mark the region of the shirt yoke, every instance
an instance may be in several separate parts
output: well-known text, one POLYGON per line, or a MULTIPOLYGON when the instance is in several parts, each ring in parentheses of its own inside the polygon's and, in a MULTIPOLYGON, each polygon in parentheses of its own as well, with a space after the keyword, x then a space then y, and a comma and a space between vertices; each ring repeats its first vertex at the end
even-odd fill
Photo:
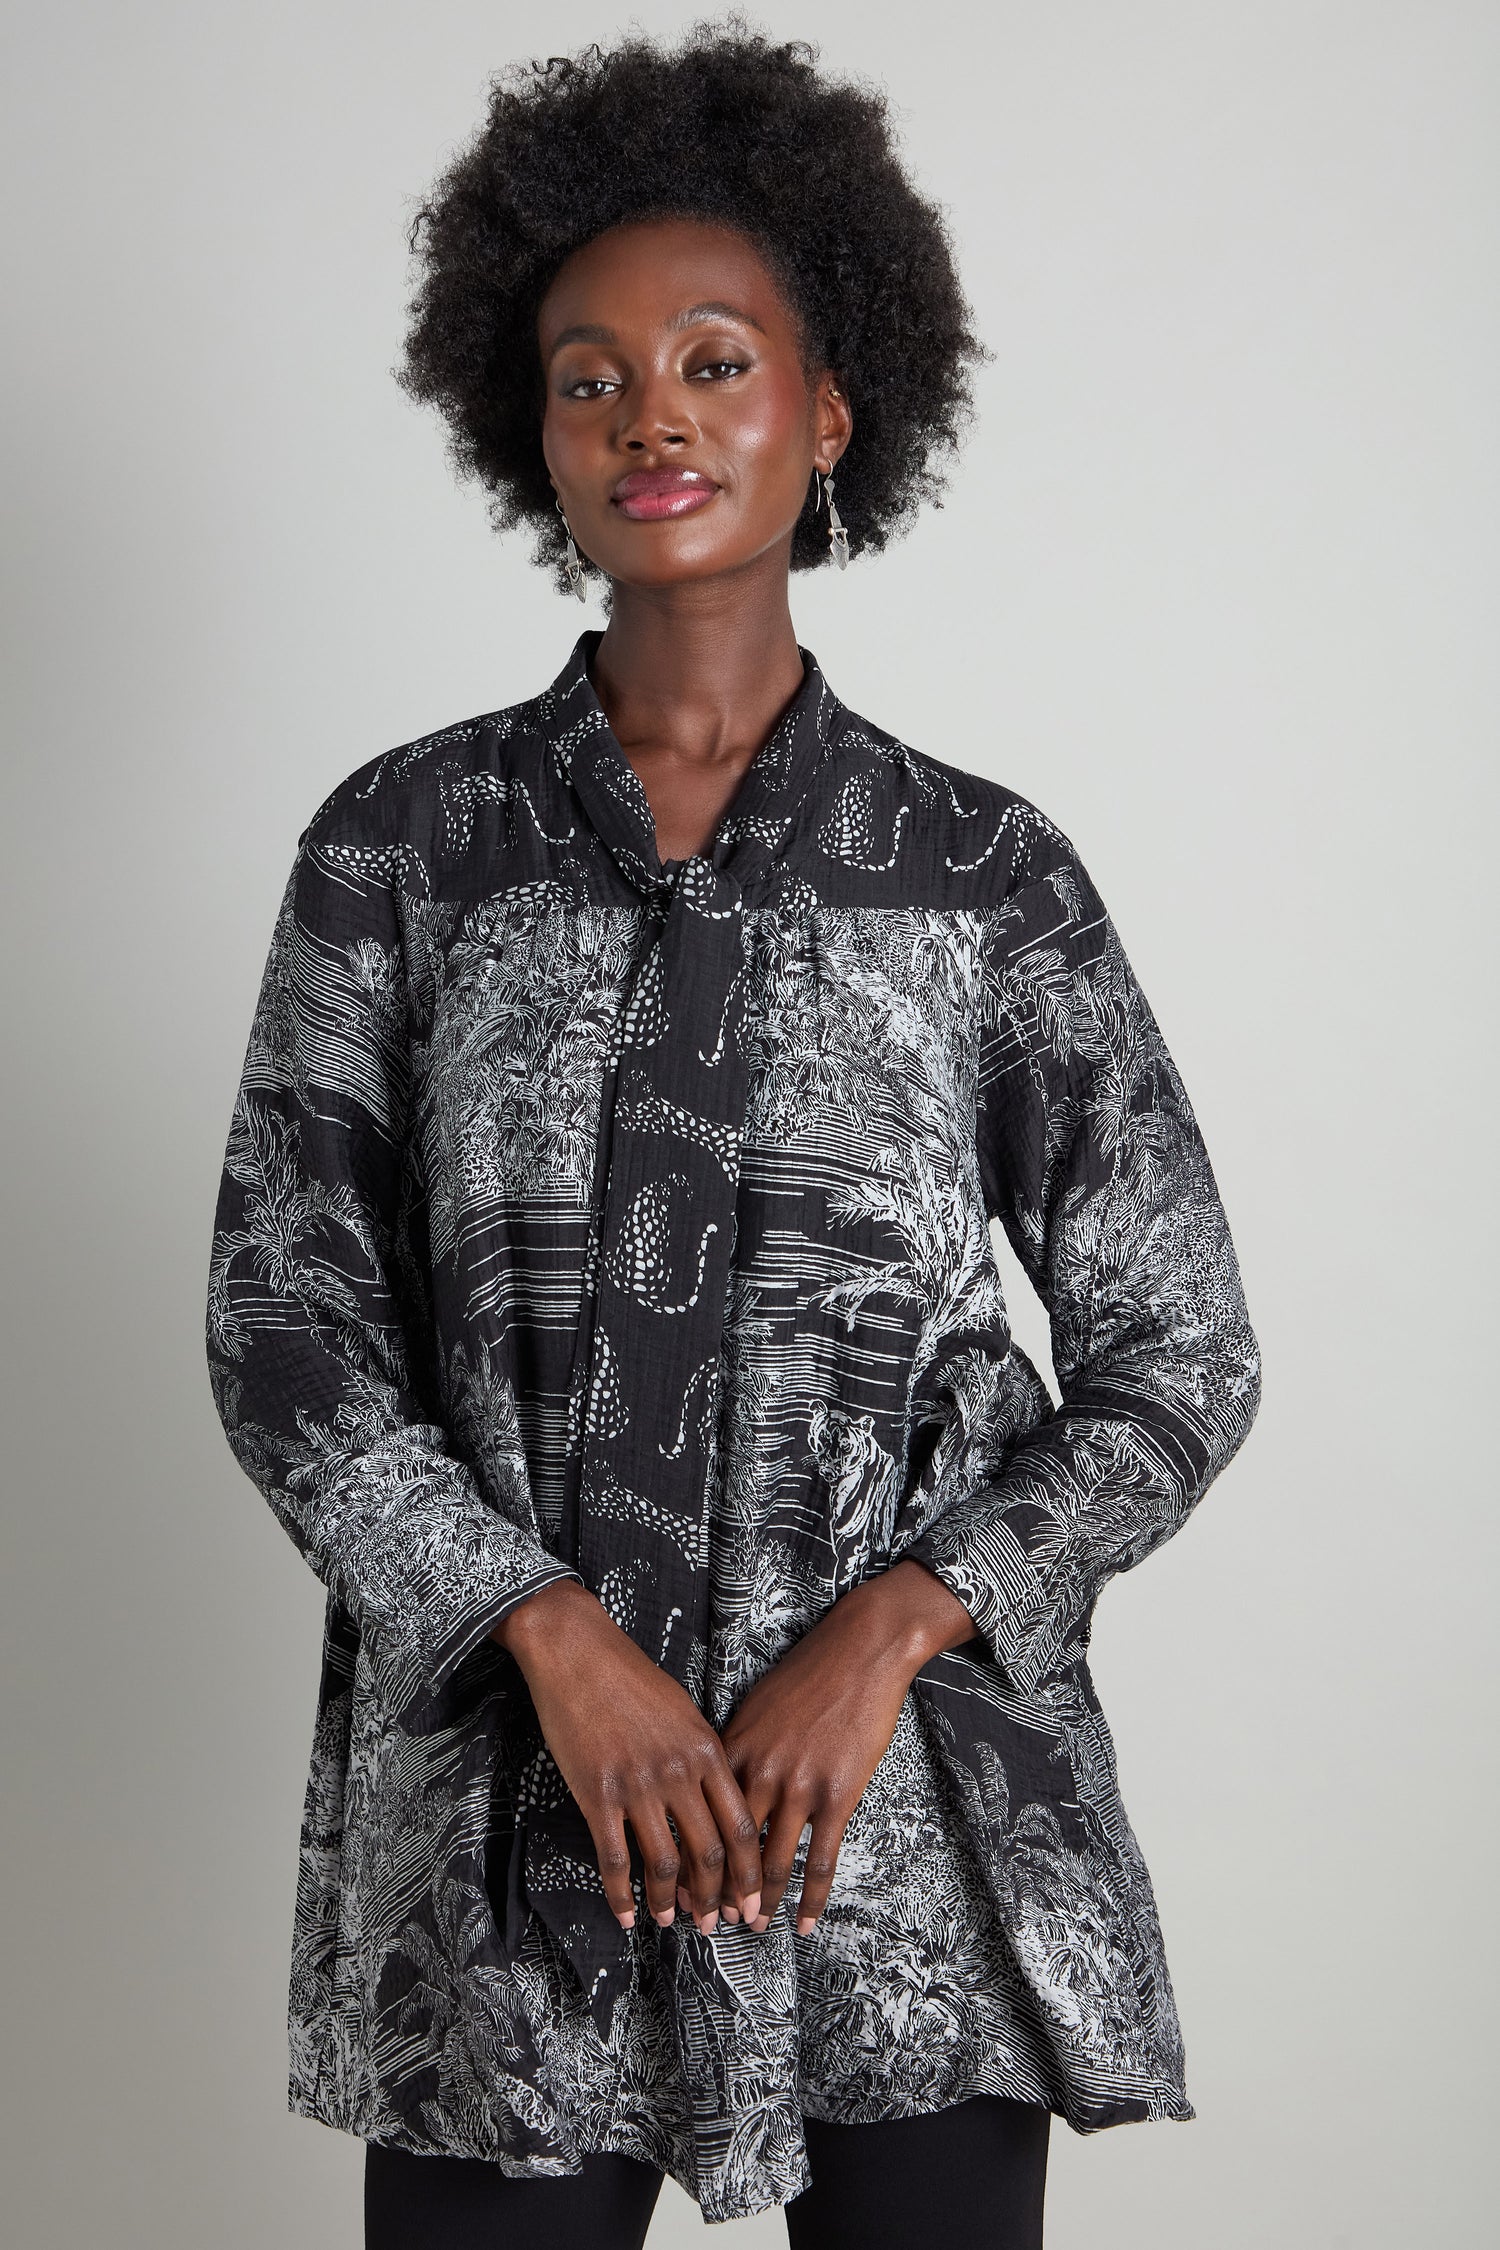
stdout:
MULTIPOLYGON (((1023 889, 1081 867, 1070 837, 1035 802, 1008 785, 911 745, 841 703, 829 732, 828 769, 809 793, 804 830, 789 853, 820 902, 832 906, 912 906, 980 910, 1001 906, 1023 889)), ((431 892, 464 867, 476 874, 475 854, 494 869, 501 889, 510 878, 511 841, 519 825, 527 840, 519 879, 535 879, 537 853, 572 860, 568 751, 574 725, 549 690, 429 731, 365 760, 324 795, 299 838, 299 845, 345 845, 416 853, 431 892)))

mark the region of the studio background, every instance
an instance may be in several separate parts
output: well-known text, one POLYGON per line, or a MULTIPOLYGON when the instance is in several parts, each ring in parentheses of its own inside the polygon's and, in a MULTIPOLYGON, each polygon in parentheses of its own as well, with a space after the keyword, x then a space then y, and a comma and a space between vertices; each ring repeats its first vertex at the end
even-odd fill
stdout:
MULTIPOLYGON (((1100 887, 1190 1090, 1228 1210, 1266 1369, 1258 1426, 1180 1537, 1105 1594, 1092 1659, 1159 1902, 1199 2117, 1079 2137, 1054 2120, 1048 2239, 1054 2250, 1471 2250, 1490 2239, 1495 1790, 1486 1662, 1494 1612, 1493 918, 1500 15, 1464 0, 1070 0, 961 9, 807 0, 753 18, 892 88, 918 181, 945 205, 991 364, 948 504, 879 561, 793 581, 797 627, 844 701, 938 757, 964 755, 1033 799, 1071 836, 1100 887)), ((285 2113, 285 1975, 324 1595, 232 1455, 213 1411, 201 1343, 210 1228, 232 1102, 272 923, 300 830, 332 785, 385 747, 536 691, 600 610, 561 600, 446 469, 439 428, 396 390, 413 203, 479 118, 492 69, 619 33, 612 7, 314 0, 11 0, 4 77, 6 919, 4 1855, 6 2234, 22 2250, 357 2250, 360 2143, 285 2113)), ((1046 1368, 1045 1322, 1001 1243, 1019 1338, 1046 1368)), ((652 2246, 697 2240, 697 2212, 669 2186, 652 2246)), ((716 2230, 728 2250, 782 2242, 775 2214, 716 2230)))

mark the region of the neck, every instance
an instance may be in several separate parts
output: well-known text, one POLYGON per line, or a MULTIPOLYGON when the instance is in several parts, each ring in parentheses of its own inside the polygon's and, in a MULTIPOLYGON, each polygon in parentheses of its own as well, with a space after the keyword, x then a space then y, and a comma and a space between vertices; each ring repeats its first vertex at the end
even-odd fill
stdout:
POLYGON ((743 762, 754 756, 803 682, 803 667, 789 606, 785 562, 774 571, 752 571, 733 578, 657 588, 615 586, 610 620, 589 668, 594 689, 623 750, 649 750, 703 765, 743 762))

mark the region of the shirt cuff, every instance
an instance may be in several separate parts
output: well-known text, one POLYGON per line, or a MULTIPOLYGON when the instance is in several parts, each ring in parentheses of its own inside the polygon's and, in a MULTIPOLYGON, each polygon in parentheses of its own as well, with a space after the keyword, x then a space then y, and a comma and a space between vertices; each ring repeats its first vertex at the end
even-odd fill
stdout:
POLYGON ((972 1502, 933 1523, 904 1553, 925 1566, 963 1603, 1007 1679, 1018 1692, 1030 1694, 1063 1658, 1068 1630, 1087 1605, 1082 1601, 1069 1602, 1061 1598, 1056 1571, 1045 1571, 1025 1553, 992 1494, 989 1509, 976 1509, 972 1502))

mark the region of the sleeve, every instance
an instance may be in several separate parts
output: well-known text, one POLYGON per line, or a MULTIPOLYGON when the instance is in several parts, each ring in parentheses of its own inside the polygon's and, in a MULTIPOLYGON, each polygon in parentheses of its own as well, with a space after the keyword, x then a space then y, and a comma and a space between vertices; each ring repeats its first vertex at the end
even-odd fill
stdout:
POLYGON ((1014 1687, 1030 1693, 1076 1641, 1086 1644, 1095 1600, 1109 1577, 1138 1563, 1174 1533, 1246 1436, 1260 1401, 1260 1362, 1230 1233, 1204 1144, 1184 1087, 1098 893, 1075 854, 996 911, 980 1063, 979 1154, 987 1199, 1048 1313, 1059 1404, 1000 1461, 994 1478, 954 1504, 908 1549, 960 1597, 1014 1687))
POLYGON ((412 1196, 405 1129, 414 1074, 398 874, 412 849, 320 841, 317 817, 301 838, 274 929, 231 1121, 212 1238, 205 1340, 215 1403, 236 1457, 332 1596, 352 1617, 389 1707, 398 1713, 431 1696, 509 1610, 551 1581, 577 1576, 537 1539, 522 1455, 496 1496, 515 1505, 515 1521, 485 1493, 432 1410, 400 1272, 410 1261, 405 1222, 412 1196))

